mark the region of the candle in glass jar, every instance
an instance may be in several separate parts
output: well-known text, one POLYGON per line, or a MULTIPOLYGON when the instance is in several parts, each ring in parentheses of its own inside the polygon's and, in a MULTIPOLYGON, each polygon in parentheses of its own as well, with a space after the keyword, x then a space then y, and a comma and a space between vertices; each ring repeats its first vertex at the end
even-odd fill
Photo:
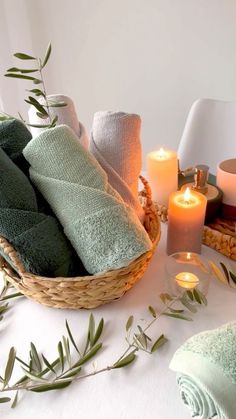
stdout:
POLYGON ((171 194, 169 199, 168 216, 167 252, 168 255, 178 252, 183 251, 199 253, 201 252, 201 246, 204 223, 207 201, 206 197, 203 194, 193 191, 188 188, 184 191, 179 191, 171 194))
POLYGON ((173 151, 160 148, 160 150, 151 152, 147 156, 147 165, 148 177, 152 191, 153 199, 155 201, 159 204, 167 206, 169 197, 170 194, 178 189, 178 165, 177 154, 173 151))
POLYGON ((194 289, 199 283, 199 279, 195 274, 187 272, 181 272, 175 276, 176 280, 176 281, 179 287, 190 290, 190 289, 194 289))

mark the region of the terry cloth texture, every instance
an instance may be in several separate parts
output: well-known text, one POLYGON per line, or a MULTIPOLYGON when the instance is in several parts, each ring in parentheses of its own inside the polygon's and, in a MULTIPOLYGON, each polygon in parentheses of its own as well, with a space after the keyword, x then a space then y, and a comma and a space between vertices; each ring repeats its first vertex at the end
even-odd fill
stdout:
POLYGON ((5 153, 1 148, 0 151, 0 235, 7 239, 18 253, 23 264, 26 270, 32 273, 48 277, 65 276, 73 275, 75 271, 75 267, 71 250, 63 234, 60 230, 58 223, 54 218, 38 212, 36 197, 32 186, 27 178, 5 153))
MULTIPOLYGON (((60 94, 55 94, 47 96, 49 103, 58 102, 64 102, 68 105, 61 107, 50 107, 50 113, 52 118, 58 115, 57 125, 64 124, 70 127, 74 132, 78 138, 81 144, 87 149, 89 140, 86 130, 83 125, 79 122, 73 101, 70 97, 60 94)), ((37 124, 46 125, 50 123, 49 119, 42 119, 37 116, 37 111, 34 106, 30 106, 28 113, 30 123, 37 125, 37 124)), ((45 129, 43 128, 31 127, 32 136, 36 136, 45 129)), ((39 102, 43 104, 45 103, 44 99, 40 97, 39 102)))
MULTIPOLYGON (((19 168, 29 179, 29 169, 30 165, 25 158, 22 153, 24 148, 32 138, 32 136, 30 132, 24 124, 20 120, 13 119, 0 122, 0 146, 5 152, 8 156, 19 168)), ((35 188, 39 212, 42 212, 49 215, 53 215, 51 210, 48 204, 43 197, 39 191, 35 188)))
POLYGON ((30 131, 26 127, 21 121, 14 119, 11 119, 0 122, 0 146, 2 149, 17 166, 27 175, 29 170, 29 164, 25 159, 22 153, 23 149, 32 138, 30 131))
POLYGON ((140 138, 141 122, 139 115, 120 112, 103 111, 95 113, 94 118, 89 148, 100 164, 108 175, 108 181, 115 190, 117 190, 126 203, 132 207, 136 212, 142 223, 144 219, 144 212, 142 207, 139 202, 138 195, 138 181, 142 166, 141 157, 141 142, 140 138))
POLYGON ((96 160, 78 141, 72 130, 64 124, 43 132, 37 137, 33 138, 24 150, 24 156, 31 165, 30 172, 31 179, 37 186, 48 202, 63 226, 65 233, 80 257, 87 271, 94 274, 120 268, 126 266, 132 261, 151 248, 151 242, 146 232, 133 210, 124 203, 118 193, 112 189, 108 182, 106 174, 96 160))
POLYGON ((181 396, 184 402, 191 410, 192 417, 196 417, 202 419, 236 419, 236 321, 222 326, 217 329, 203 332, 192 337, 185 342, 176 352, 170 364, 170 368, 177 372, 177 380, 179 387, 181 396))

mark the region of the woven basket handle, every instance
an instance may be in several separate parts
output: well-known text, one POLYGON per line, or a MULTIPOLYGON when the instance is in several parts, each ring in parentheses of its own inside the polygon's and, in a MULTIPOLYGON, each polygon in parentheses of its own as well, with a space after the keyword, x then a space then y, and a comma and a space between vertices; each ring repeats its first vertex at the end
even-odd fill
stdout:
POLYGON ((10 259, 12 263, 15 268, 16 272, 14 272, 10 264, 2 257, 0 259, 0 270, 1 270, 15 281, 16 281, 16 279, 18 283, 25 271, 24 267, 21 261, 20 260, 18 255, 14 248, 11 246, 5 238, 0 236, 0 247, 5 255, 10 259))
POLYGON ((150 208, 153 205, 152 200, 152 194, 151 189, 146 179, 141 175, 139 177, 144 186, 144 195, 146 199, 146 208, 150 208))

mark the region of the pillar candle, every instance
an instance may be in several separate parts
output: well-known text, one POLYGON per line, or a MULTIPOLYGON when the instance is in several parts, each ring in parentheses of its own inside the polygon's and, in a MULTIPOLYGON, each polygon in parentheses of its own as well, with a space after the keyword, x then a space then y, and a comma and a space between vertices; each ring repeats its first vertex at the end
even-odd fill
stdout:
POLYGON ((168 255, 182 251, 201 253, 201 246, 207 200, 203 194, 193 191, 188 188, 184 191, 179 191, 171 194, 169 199, 168 216, 167 252, 168 255))
POLYGON ((176 152, 169 150, 165 150, 161 148, 159 151, 153 151, 147 155, 147 163, 148 177, 152 191, 153 199, 155 201, 159 204, 167 206, 169 197, 170 194, 178 189, 178 163, 177 156, 176 152))
POLYGON ((217 169, 217 186, 222 190, 223 194, 222 209, 221 208, 223 218, 230 219, 228 220, 236 221, 236 158, 232 159, 226 160, 220 163, 217 169))

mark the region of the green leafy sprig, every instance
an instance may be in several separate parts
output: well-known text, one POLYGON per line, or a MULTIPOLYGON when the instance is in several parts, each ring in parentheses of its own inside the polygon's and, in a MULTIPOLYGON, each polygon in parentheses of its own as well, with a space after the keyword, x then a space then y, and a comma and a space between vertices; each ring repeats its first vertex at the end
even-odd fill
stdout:
MULTIPOLYGON (((48 100, 45 85, 43 72, 48 62, 51 55, 52 49, 51 43, 50 42, 45 53, 44 58, 35 57, 27 54, 18 52, 14 54, 14 57, 22 61, 33 61, 34 63, 33 68, 24 68, 12 67, 7 70, 5 77, 21 79, 28 81, 32 81, 33 85, 38 85, 41 87, 34 87, 26 91, 30 93, 24 101, 36 109, 36 113, 39 118, 49 120, 49 124, 31 124, 26 122, 19 112, 19 116, 21 121, 28 126, 38 128, 51 128, 55 127, 58 119, 57 115, 53 117, 51 116, 50 109, 54 107, 63 107, 67 105, 64 101, 48 100), (42 97, 45 103, 40 103, 38 98, 42 97)), ((0 114, 0 121, 14 118, 10 115, 2 112, 0 114)))
POLYGON ((154 340, 147 334, 148 329, 163 315, 177 319, 190 321, 193 319, 185 313, 196 313, 198 305, 207 305, 206 298, 196 289, 193 291, 185 291, 181 297, 173 297, 166 293, 159 296, 165 307, 159 312, 150 305, 148 310, 152 317, 148 324, 144 328, 138 323, 134 326, 134 317, 130 316, 126 323, 126 336, 127 348, 119 358, 113 363, 100 369, 93 368, 91 372, 87 373, 83 373, 83 369, 85 364, 92 360, 102 348, 101 338, 104 326, 104 320, 102 319, 96 324, 93 314, 90 315, 86 337, 81 349, 77 344, 70 327, 66 320, 66 334, 62 336, 57 345, 57 355, 53 361, 49 361, 44 354, 40 354, 34 343, 31 343, 28 358, 26 361, 17 356, 17 352, 13 346, 10 350, 4 372, 0 377, 0 393, 8 392, 15 392, 14 397, 0 397, 0 403, 12 402, 11 407, 15 407, 18 400, 18 395, 20 391, 30 391, 39 393, 66 388, 73 382, 77 381, 105 372, 125 367, 134 362, 137 356, 137 352, 142 351, 151 354, 155 352, 169 340, 162 334, 154 340), (10 383, 16 362, 21 365, 23 376, 19 378, 17 382, 13 384, 10 383))

